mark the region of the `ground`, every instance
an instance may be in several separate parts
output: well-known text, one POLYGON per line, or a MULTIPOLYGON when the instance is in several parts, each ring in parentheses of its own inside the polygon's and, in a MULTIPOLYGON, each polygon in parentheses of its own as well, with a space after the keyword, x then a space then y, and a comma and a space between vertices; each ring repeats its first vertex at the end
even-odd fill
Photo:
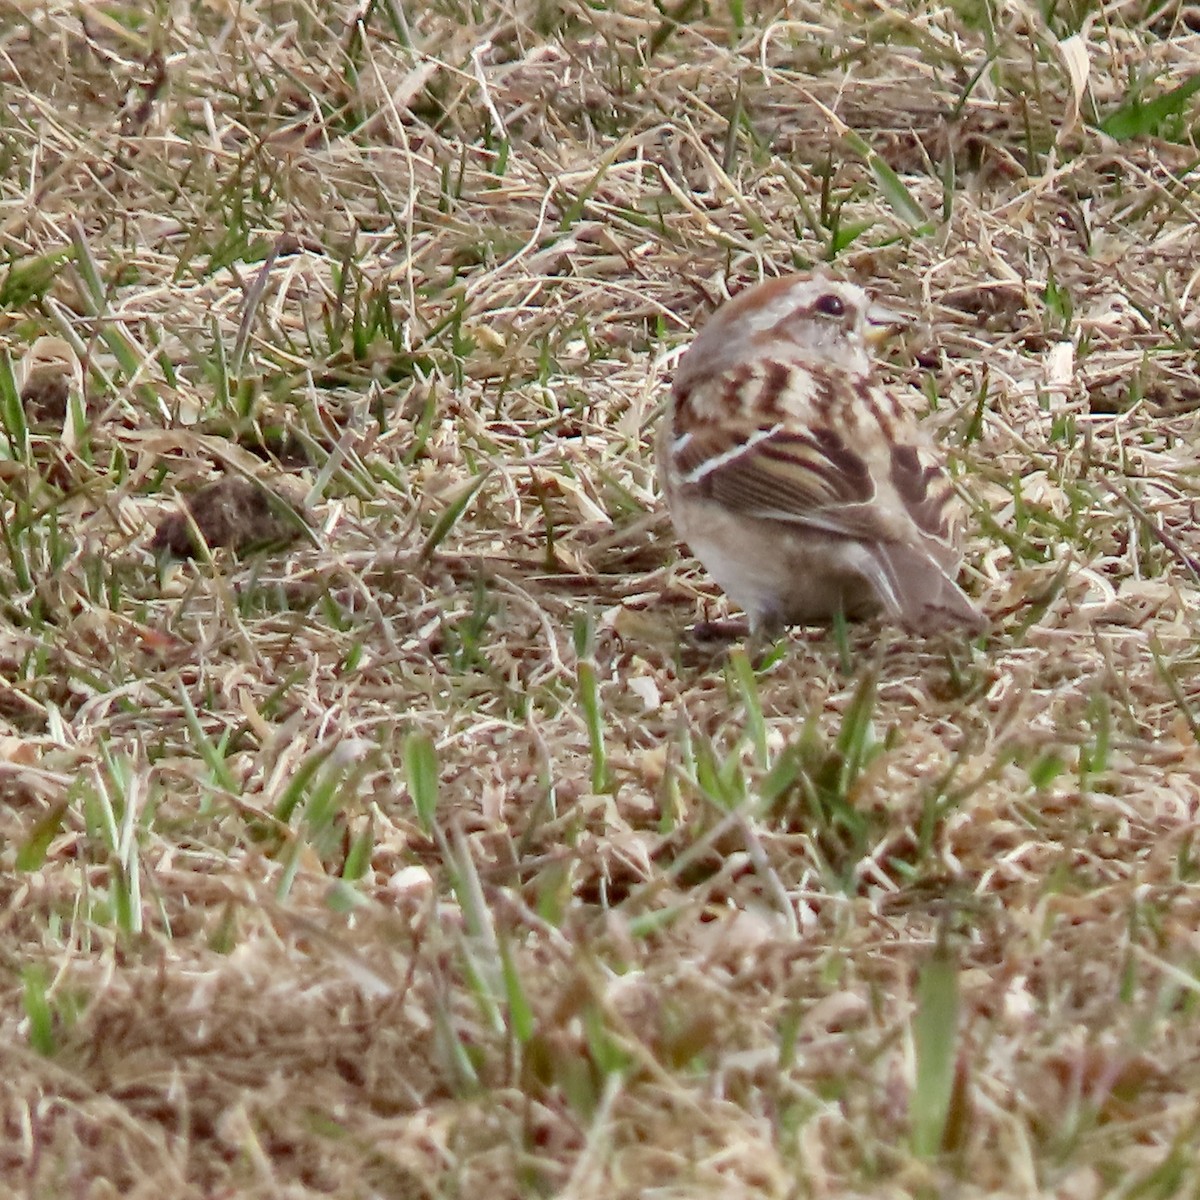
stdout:
POLYGON ((0 863, 0 1194, 27 1197, 811 1197, 1196 1195, 1200 1128, 1200 650, 1196 147, 1197 14, 1179 3, 811 2, 182 3, 18 3, 0 7, 0 863), (691 641, 690 624, 736 615, 674 537, 656 490, 651 443, 673 363, 719 300, 761 277, 826 265, 913 318, 883 366, 944 444, 970 513, 962 580, 991 623, 980 639, 917 638, 880 625, 795 631, 764 657, 691 641))

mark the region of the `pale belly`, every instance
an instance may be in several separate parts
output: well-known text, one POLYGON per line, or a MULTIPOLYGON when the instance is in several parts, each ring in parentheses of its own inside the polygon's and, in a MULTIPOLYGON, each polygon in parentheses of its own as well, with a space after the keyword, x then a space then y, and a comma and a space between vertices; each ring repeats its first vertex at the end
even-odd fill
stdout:
POLYGON ((848 619, 862 619, 881 611, 882 603, 869 577, 872 550, 860 542, 816 531, 789 529, 781 523, 733 517, 717 505, 688 505, 682 522, 675 513, 680 534, 720 587, 745 612, 755 627, 762 625, 829 623, 840 609, 848 619))

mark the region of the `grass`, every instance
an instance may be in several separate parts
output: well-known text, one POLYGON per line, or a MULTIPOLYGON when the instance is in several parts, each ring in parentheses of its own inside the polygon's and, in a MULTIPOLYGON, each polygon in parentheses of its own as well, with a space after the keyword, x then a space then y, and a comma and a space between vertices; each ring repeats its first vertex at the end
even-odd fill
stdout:
POLYGON ((0 12, 0 793, 2 1195, 431 1197, 1194 1196, 1200 1183, 1192 1147, 1200 1124, 1197 559, 1200 383, 1194 359, 1196 36, 1179 5, 995 4, 433 3, 85 6, 59 1, 0 12), (869 627, 795 631, 762 657, 691 648, 685 626, 726 615, 725 600, 675 542, 654 486, 652 434, 672 363, 719 297, 763 275, 827 262, 917 319, 885 367, 939 430, 972 513, 963 581, 992 617, 992 632, 970 647, 869 627), (178 500, 223 475, 285 483, 307 532, 283 550, 159 566, 150 542, 178 500))

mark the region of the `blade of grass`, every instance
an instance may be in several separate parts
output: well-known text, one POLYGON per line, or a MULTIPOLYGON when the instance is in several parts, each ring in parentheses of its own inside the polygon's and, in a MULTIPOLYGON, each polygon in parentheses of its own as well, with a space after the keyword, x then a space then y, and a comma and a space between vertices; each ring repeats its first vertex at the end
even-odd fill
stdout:
POLYGON ((489 471, 483 470, 466 485, 437 518, 420 551, 420 559, 428 560, 462 515, 489 475, 489 471))
POLYGON ((892 167, 855 132, 847 129, 843 136, 852 149, 864 159, 884 198, 899 218, 914 230, 923 233, 932 229, 933 223, 925 209, 907 188, 892 167))
POLYGON ((15 864, 17 870, 25 872, 37 870, 45 863, 49 847, 62 827, 63 819, 69 807, 69 801, 61 800, 52 806, 49 812, 38 820, 22 844, 17 856, 15 864))
POLYGON ((235 795, 240 795, 240 787, 226 763, 224 754, 212 741, 204 730, 185 688, 181 683, 179 693, 186 723, 194 743, 213 776, 214 781, 220 789, 235 795))
POLYGON ((426 734, 413 733, 404 742, 403 758, 406 779, 419 823, 426 834, 432 836, 435 830, 438 802, 439 772, 436 749, 432 740, 426 734))
POLYGON ((916 1062, 916 1077, 909 1108, 911 1140, 914 1152, 920 1158, 932 1158, 942 1150, 954 1087, 959 1015, 958 962, 940 939, 932 954, 920 969, 912 1031, 916 1062))
POLYGON ((22 987, 22 1002, 28 1022, 28 1040, 33 1049, 43 1056, 52 1056, 56 1049, 53 1009, 48 999, 45 968, 37 963, 24 968, 21 973, 22 987))
POLYGON ((766 725, 763 714, 755 672, 743 647, 737 646, 729 654, 729 666, 736 689, 746 711, 747 730, 755 749, 756 761, 759 766, 765 768, 769 762, 766 725))
POLYGON ((1147 102, 1142 100, 1141 87, 1137 85, 1123 103, 1099 123, 1101 130, 1118 141, 1124 141, 1157 135, 1166 121, 1181 114, 1187 102, 1200 88, 1200 73, 1197 73, 1172 90, 1147 102))

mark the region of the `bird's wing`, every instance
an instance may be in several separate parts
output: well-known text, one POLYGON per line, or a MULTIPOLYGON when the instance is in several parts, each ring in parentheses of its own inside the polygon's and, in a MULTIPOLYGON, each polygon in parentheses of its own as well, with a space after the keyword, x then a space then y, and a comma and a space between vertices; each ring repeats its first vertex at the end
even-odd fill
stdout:
POLYGON ((851 449, 842 438, 828 430, 798 432, 769 427, 750 431, 684 435, 675 439, 674 450, 681 486, 749 517, 817 530, 862 542, 869 549, 859 564, 886 609, 898 621, 921 632, 956 625, 978 632, 985 625, 980 613, 953 580, 959 557, 951 538, 949 509, 952 487, 943 469, 922 444, 884 445, 874 457, 851 449))
POLYGON ((881 435, 854 443, 832 426, 785 427, 782 423, 757 428, 725 423, 689 428, 674 438, 671 447, 681 487, 751 517, 804 526, 855 539, 884 542, 944 539, 947 533, 946 507, 951 490, 947 476, 919 442, 892 445, 881 435))

